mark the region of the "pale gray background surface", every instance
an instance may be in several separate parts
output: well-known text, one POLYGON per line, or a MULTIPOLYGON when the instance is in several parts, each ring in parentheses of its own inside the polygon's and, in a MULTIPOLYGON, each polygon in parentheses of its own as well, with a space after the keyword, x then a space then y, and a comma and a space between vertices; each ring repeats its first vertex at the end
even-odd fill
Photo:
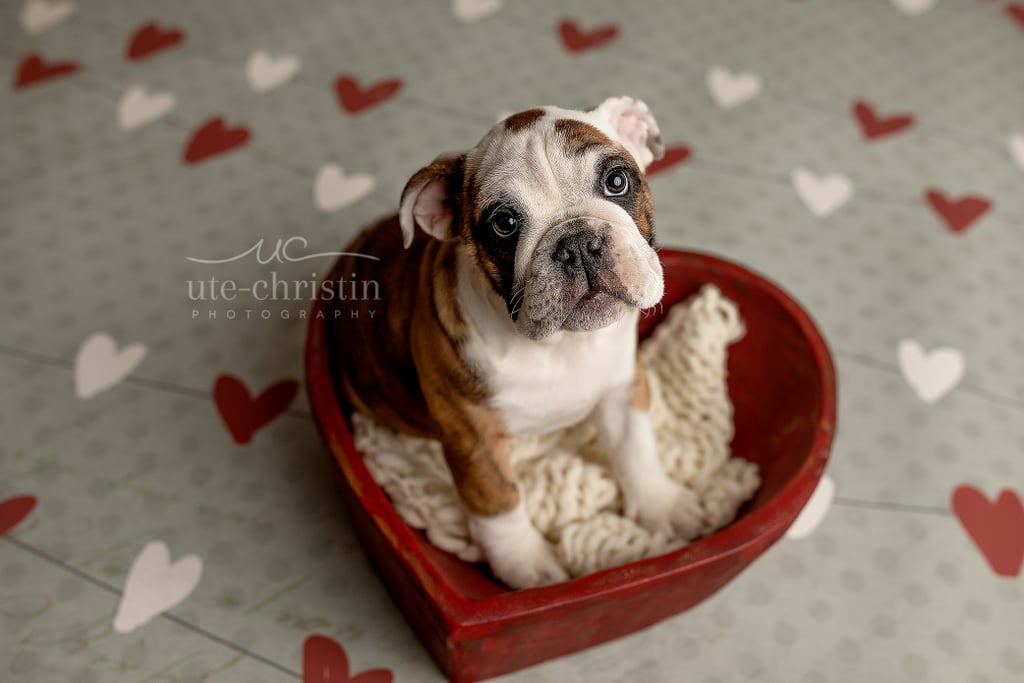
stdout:
MULTIPOLYGON (((953 489, 970 483, 992 499, 1002 487, 1024 490, 1024 158, 1015 165, 1007 138, 1024 132, 1024 30, 998 1, 939 0, 921 16, 907 16, 888 0, 603 1, 559 3, 513 0, 479 22, 460 22, 444 0, 160 2, 80 0, 70 18, 35 36, 22 29, 20 2, 4 2, 0 46, 0 185, 0 500, 33 493, 39 506, 0 543, 0 681, 286 681, 301 677, 303 641, 312 633, 328 634, 346 648, 355 671, 387 667, 399 682, 442 680, 367 563, 342 511, 304 396, 242 446, 233 442, 210 397, 215 378, 230 372, 255 392, 282 378, 301 379, 304 304, 272 303, 272 320, 225 320, 226 303, 204 303, 194 321, 186 281, 216 276, 248 281, 268 276, 270 268, 249 260, 216 268, 185 260, 235 255, 259 240, 304 236, 314 251, 334 250, 369 220, 392 211, 407 177, 439 152, 472 146, 501 112, 542 104, 583 107, 624 92, 649 102, 669 143, 690 146, 691 159, 652 178, 661 244, 713 251, 766 273, 806 304, 834 348, 840 379, 840 430, 828 472, 838 485, 835 505, 811 537, 784 540, 722 592, 692 611, 625 639, 506 677, 510 681, 860 682, 1024 680, 1024 588, 1020 579, 996 576, 949 509, 953 489), (181 604, 127 635, 111 628, 131 562, 148 541, 166 542, 173 558, 195 553, 204 563, 200 584, 181 604), (74 358, 82 343, 97 331, 148 350, 131 377, 85 401, 75 395, 74 358), (962 381, 934 405, 920 400, 899 370, 896 347, 904 339, 959 349, 967 365, 962 381), (797 167, 847 176, 856 191, 828 218, 815 218, 793 190, 789 174, 797 167), (252 131, 248 145, 192 167, 181 162, 191 132, 217 114, 252 131), (376 179, 369 195, 330 214, 315 207, 312 188, 320 166, 332 163, 376 179), (923 198, 930 187, 988 198, 993 208, 960 235, 949 231, 923 198), (176 95, 175 110, 136 131, 118 128, 117 103, 131 84, 176 95), (404 81, 399 95, 354 117, 340 109, 332 84, 344 72, 367 84, 391 76, 404 81), (715 65, 758 74, 763 92, 733 109, 720 109, 708 93, 706 74, 715 65), (257 49, 299 58, 299 74, 276 89, 258 94, 246 83, 245 60, 257 49), (893 136, 865 142, 849 110, 855 99, 869 99, 881 113, 911 112, 916 124, 893 136), (186 31, 184 42, 136 63, 123 58, 130 34, 148 19, 186 31), (17 91, 10 86, 24 56, 80 61, 82 71, 17 91), (613 23, 620 33, 605 45, 573 55, 561 44, 556 26, 570 16, 585 30, 613 23)), ((281 277, 308 278, 326 260, 273 266, 281 277)))

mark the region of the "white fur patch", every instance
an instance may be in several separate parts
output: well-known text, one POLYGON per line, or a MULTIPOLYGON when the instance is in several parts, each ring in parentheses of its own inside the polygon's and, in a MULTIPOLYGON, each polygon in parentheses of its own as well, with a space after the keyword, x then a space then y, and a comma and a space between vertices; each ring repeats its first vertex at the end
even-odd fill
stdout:
POLYGON ((489 517, 468 515, 468 523, 471 536, 481 547, 494 573, 507 584, 515 588, 524 588, 554 583, 568 579, 568 574, 558 561, 553 549, 531 522, 524 503, 521 501, 517 507, 507 513, 489 517))
POLYGON ((485 376, 494 393, 491 403, 504 416, 509 433, 514 436, 545 433, 571 425, 585 418, 612 387, 628 385, 634 376, 636 349, 636 328, 639 311, 634 310, 612 325, 589 332, 558 332, 541 341, 533 341, 518 333, 499 299, 472 270, 472 265, 461 259, 458 265, 458 295, 464 318, 470 331, 464 346, 464 356, 470 364, 485 376))

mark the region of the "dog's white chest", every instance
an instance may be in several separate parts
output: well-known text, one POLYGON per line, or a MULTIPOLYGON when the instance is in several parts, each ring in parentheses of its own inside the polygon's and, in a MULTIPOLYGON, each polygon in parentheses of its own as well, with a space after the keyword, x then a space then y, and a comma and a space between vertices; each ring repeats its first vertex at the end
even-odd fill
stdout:
POLYGON ((483 374, 494 393, 491 404, 501 412, 511 435, 540 434, 572 425, 587 417, 610 389, 631 383, 635 369, 637 313, 629 313, 621 320, 605 328, 591 332, 560 332, 556 339, 537 342, 516 336, 494 339, 474 332, 464 350, 475 368, 483 374))

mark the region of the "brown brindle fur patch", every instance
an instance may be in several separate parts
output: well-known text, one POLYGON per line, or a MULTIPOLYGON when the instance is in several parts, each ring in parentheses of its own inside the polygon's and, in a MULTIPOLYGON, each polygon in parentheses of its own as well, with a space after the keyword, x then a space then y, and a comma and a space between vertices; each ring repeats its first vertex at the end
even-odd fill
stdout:
POLYGON ((546 114, 542 109, 534 108, 511 115, 504 120, 505 131, 516 132, 530 126, 546 114))
POLYGON ((639 355, 636 357, 636 365, 635 374, 631 388, 630 397, 630 404, 635 408, 646 411, 650 409, 650 395, 649 380, 645 365, 639 355))
POLYGON ((511 464, 510 453, 510 442, 501 419, 493 409, 469 401, 453 392, 440 392, 428 396, 431 410, 439 416, 444 428, 443 442, 446 459, 461 499, 471 514, 491 516, 510 511, 519 503, 520 497, 516 476, 511 464))
POLYGON ((635 190, 630 200, 625 207, 633 219, 641 235, 653 246, 654 242, 654 209, 653 198, 644 174, 640 172, 639 179, 639 186, 635 190))
POLYGON ((447 462, 462 500, 471 514, 494 515, 511 509, 520 501, 516 479, 509 460, 508 439, 502 419, 496 411, 484 405, 491 392, 462 358, 461 348, 468 331, 455 298, 455 245, 447 242, 447 253, 430 263, 425 260, 421 265, 420 286, 431 285, 430 310, 415 309, 411 312, 414 330, 423 334, 413 334, 411 352, 429 411, 437 423, 447 462))
POLYGON ((570 156, 580 155, 594 147, 619 147, 610 138, 593 126, 584 122, 573 119, 558 119, 554 125, 556 132, 562 136, 565 141, 565 149, 570 156))
MULTIPOLYGON (((380 261, 341 256, 327 279, 363 282, 373 280, 379 283, 380 300, 340 299, 325 302, 330 342, 338 351, 332 359, 332 370, 338 389, 351 408, 392 429, 440 441, 463 502, 472 514, 493 515, 511 510, 519 503, 519 492, 509 458, 507 433, 499 413, 485 405, 491 390, 464 360, 460 350, 469 333, 456 298, 456 251, 461 240, 438 241, 418 232, 409 249, 403 249, 398 216, 393 216, 360 233, 343 251, 379 256, 380 261)), ((415 174, 408 187, 441 174, 447 178, 457 232, 464 230, 466 198, 462 157, 437 162, 415 174)))
POLYGON ((510 254, 504 254, 506 260, 502 262, 501 255, 494 252, 494 244, 488 245, 474 238, 474 228, 483 218, 483 212, 486 207, 478 204, 477 199, 479 192, 475 169, 466 166, 461 205, 465 207, 460 216, 460 224, 457 231, 464 239, 463 245, 472 262, 479 266, 492 290, 501 297, 505 298, 511 285, 512 273, 508 272, 503 275, 502 270, 504 264, 506 270, 510 270, 514 251, 510 254))

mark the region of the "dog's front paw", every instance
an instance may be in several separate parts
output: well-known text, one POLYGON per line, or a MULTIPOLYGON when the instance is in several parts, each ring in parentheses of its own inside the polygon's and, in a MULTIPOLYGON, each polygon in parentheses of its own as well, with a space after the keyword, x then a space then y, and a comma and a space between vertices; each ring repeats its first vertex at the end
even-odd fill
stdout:
POLYGON ((626 515, 651 532, 660 533, 669 537, 690 540, 700 535, 705 529, 707 517, 697 495, 694 491, 667 478, 662 481, 626 498, 626 515))
POLYGON ((491 568, 497 577, 512 588, 519 589, 547 585, 568 580, 569 576, 558 560, 553 550, 539 533, 535 538, 514 552, 488 558, 491 568))
POLYGON ((505 513, 493 516, 469 516, 469 527, 471 535, 481 547, 494 574, 511 588, 518 589, 545 585, 567 580, 568 574, 556 557, 553 549, 530 521, 524 505, 521 501, 515 508, 505 513))

